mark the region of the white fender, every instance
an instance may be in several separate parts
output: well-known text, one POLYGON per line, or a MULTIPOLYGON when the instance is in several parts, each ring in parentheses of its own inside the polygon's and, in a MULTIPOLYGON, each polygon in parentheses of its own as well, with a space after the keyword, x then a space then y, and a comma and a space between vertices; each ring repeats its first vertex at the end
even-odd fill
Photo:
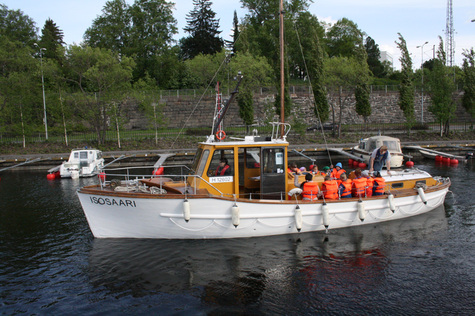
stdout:
POLYGON ((188 200, 184 200, 183 205, 183 213, 185 221, 188 222, 190 219, 190 204, 188 200))
POLYGON ((240 212, 239 208, 235 203, 232 207, 232 223, 236 228, 240 223, 240 212))
POLYGON ((417 188, 417 191, 420 197, 421 201, 425 204, 427 204, 427 199, 426 199, 424 191, 422 187, 418 187, 420 188, 417 188))
POLYGON ((289 196, 298 195, 302 193, 302 189, 298 188, 295 188, 291 189, 288 193, 289 196))
POLYGON ((358 211, 359 220, 364 221, 366 214, 365 207, 363 201, 358 201, 357 205, 358 211))
POLYGON ((70 175, 71 173, 71 178, 74 179, 79 179, 79 171, 77 170, 71 170, 70 175))
POLYGON ((299 233, 302 227, 302 212, 298 204, 295 209, 295 220, 297 231, 298 229, 299 233))
POLYGON ((394 213, 396 209, 396 207, 394 201, 394 196, 393 194, 389 194, 388 197, 388 201, 390 210, 394 213))
POLYGON ((325 202, 323 205, 322 203, 322 223, 326 229, 329 225, 329 213, 328 206, 325 202))

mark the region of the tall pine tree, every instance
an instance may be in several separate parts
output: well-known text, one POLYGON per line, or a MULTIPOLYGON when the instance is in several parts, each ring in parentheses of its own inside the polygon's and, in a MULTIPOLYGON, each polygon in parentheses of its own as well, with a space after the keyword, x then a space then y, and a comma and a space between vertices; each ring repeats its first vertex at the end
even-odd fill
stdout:
POLYGON ((412 60, 408 51, 406 42, 402 35, 398 32, 399 38, 399 42, 396 43, 401 52, 400 63, 401 61, 401 83, 399 86, 399 105, 404 114, 406 121, 406 125, 408 128, 408 134, 415 122, 414 105, 414 88, 413 77, 412 60))
POLYGON ((220 51, 223 47, 224 43, 223 39, 219 37, 219 19, 215 19, 216 13, 211 8, 212 2, 207 0, 193 0, 194 8, 187 16, 187 26, 183 30, 191 35, 180 40, 182 55, 183 59, 191 59, 200 54, 214 54, 220 51))
POLYGON ((64 34, 63 36, 63 31, 58 28, 56 24, 52 19, 48 18, 46 21, 44 26, 41 32, 42 33, 40 41, 40 47, 45 48, 44 57, 58 60, 61 56, 61 52, 58 52, 58 48, 65 44, 63 40, 64 34))

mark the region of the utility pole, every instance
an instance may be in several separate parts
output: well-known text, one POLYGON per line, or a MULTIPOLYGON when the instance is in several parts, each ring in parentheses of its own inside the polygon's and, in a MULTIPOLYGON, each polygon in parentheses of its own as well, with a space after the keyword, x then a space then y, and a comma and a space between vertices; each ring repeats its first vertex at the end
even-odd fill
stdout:
POLYGON ((44 115, 45 135, 45 139, 48 140, 47 120, 46 108, 45 97, 44 78, 42 60, 42 51, 47 49, 43 48, 40 48, 38 44, 36 43, 33 44, 37 47, 38 47, 40 55, 40 65, 41 69, 42 89, 43 100, 44 110, 44 115))
POLYGON ((424 45, 428 44, 427 40, 425 43, 420 46, 416 46, 416 48, 421 48, 421 72, 422 78, 421 97, 421 124, 423 124, 423 120, 424 120, 423 116, 424 112, 424 92, 423 94, 424 88, 424 78, 423 59, 423 51, 424 45))

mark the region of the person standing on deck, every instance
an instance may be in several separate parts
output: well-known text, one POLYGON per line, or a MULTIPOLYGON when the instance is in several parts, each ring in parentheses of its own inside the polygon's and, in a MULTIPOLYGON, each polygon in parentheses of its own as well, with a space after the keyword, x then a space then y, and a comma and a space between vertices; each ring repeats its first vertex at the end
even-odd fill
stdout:
POLYGON ((389 175, 390 171, 390 161, 391 157, 389 152, 387 146, 384 145, 374 150, 371 155, 370 158, 369 166, 370 166, 369 172, 371 173, 374 171, 381 171, 384 164, 386 164, 386 167, 389 175))

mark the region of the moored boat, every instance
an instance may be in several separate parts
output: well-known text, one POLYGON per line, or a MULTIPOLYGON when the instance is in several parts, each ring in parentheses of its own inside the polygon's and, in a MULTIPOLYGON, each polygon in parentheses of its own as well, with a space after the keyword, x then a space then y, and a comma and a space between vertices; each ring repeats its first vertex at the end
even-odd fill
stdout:
MULTIPOLYGON (((280 235, 372 224, 409 217, 433 210, 442 204, 450 186, 450 178, 433 177, 426 172, 415 168, 400 171, 382 172, 385 179, 384 194, 376 196, 366 196, 371 189, 363 189, 360 197, 342 198, 335 192, 327 196, 322 185, 324 180, 320 174, 312 177, 322 195, 295 187, 295 176, 288 171, 288 153, 289 143, 287 139, 291 126, 285 122, 282 109, 280 122, 272 122, 272 132, 268 135, 254 135, 225 141, 225 134, 221 129, 221 123, 238 90, 242 77, 238 75, 238 83, 224 107, 217 111, 210 136, 199 144, 192 166, 187 173, 168 173, 163 162, 155 164, 164 167, 164 172, 153 172, 154 176, 140 176, 128 169, 122 173, 126 179, 118 180, 118 170, 109 170, 115 173, 112 180, 101 179, 100 184, 84 187, 78 190, 79 199, 93 235, 98 238, 218 239, 223 238, 241 238, 280 235), (302 196, 311 196, 308 200, 302 196)), ((283 73, 281 73, 281 109, 284 107, 283 73)), ((281 41, 283 22, 283 5, 281 0, 280 5, 281 41)), ((304 182, 306 175, 298 175, 297 184, 304 182)), ((281 42, 281 70, 283 71, 283 46, 281 42)))
MULTIPOLYGON (((294 183, 294 177, 287 172, 287 152, 289 143, 277 134, 282 123, 275 123, 273 135, 268 137, 248 136, 241 140, 225 141, 216 141, 213 135, 200 144, 189 174, 168 174, 150 177, 129 177, 121 182, 117 179, 79 189, 78 195, 93 235, 98 238, 154 238, 175 239, 232 238, 277 235, 355 226, 399 219, 427 212, 441 205, 450 186, 450 179, 433 177, 426 172, 416 168, 382 173, 386 180, 385 194, 380 196, 330 200, 322 198, 312 201, 304 201, 294 183), (219 163, 223 158, 227 159, 230 173, 226 175, 217 172, 219 163)), ((323 181, 322 176, 315 176, 320 188, 323 181)))
POLYGON ((95 149, 81 148, 83 149, 73 149, 71 153, 67 162, 63 162, 59 167, 59 173, 61 178, 69 178, 90 177, 98 174, 104 166, 104 160, 102 156, 102 151, 95 149))
POLYGON ((391 168, 398 168, 403 166, 404 156, 401 149, 400 140, 397 138, 386 136, 377 135, 379 136, 373 136, 368 138, 362 139, 358 145, 352 148, 352 153, 357 156, 369 161, 371 155, 374 150, 384 145, 388 147, 388 150, 391 156, 390 164, 391 168))

